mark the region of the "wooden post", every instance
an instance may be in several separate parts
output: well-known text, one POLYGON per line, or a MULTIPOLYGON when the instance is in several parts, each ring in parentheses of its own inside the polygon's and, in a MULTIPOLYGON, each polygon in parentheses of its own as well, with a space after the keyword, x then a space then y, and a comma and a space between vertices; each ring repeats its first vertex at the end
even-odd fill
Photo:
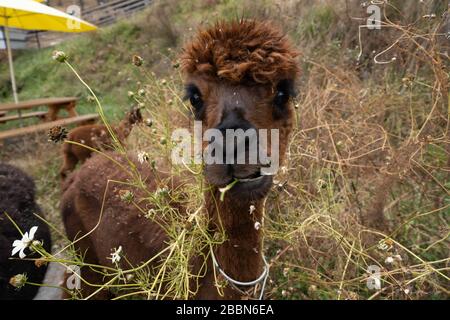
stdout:
POLYGON ((38 49, 41 49, 39 37, 38 32, 39 34, 39 31, 35 31, 35 36, 37 44, 38 49))
POLYGON ((76 101, 72 101, 67 104, 66 109, 69 115, 69 117, 74 117, 78 116, 78 115, 75 109, 76 105, 76 101))

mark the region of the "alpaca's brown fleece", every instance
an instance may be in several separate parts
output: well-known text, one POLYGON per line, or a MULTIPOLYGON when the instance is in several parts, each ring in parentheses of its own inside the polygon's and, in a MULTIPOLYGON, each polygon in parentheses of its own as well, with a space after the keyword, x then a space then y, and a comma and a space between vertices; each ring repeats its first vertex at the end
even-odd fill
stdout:
POLYGON ((299 54, 292 46, 282 32, 271 23, 246 20, 240 20, 233 22, 218 22, 214 26, 199 32, 195 38, 186 45, 181 56, 181 62, 184 72, 190 75, 202 75, 229 81, 236 84, 252 83, 257 84, 274 84, 281 80, 290 78, 299 71, 296 58, 299 54))

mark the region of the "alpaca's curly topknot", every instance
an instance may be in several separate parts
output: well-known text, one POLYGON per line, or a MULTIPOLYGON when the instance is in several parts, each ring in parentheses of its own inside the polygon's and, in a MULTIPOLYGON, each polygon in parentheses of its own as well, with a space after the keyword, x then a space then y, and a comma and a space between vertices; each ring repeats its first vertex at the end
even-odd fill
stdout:
POLYGON ((269 23, 251 20, 240 20, 232 22, 219 22, 213 27, 199 32, 194 39, 185 45, 181 58, 181 63, 184 71, 192 75, 201 74, 227 80, 233 83, 253 82, 260 84, 273 84, 283 79, 295 78, 298 73, 298 66, 295 58, 299 54, 280 30, 269 23))

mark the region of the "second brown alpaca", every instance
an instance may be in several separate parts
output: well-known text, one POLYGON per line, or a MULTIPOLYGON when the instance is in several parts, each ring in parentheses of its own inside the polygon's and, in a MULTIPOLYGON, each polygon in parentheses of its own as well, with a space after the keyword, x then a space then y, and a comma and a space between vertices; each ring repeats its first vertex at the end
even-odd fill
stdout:
MULTIPOLYGON (((93 124, 91 125, 86 125, 75 128, 68 135, 67 140, 83 144, 83 146, 70 143, 65 143, 63 146, 63 159, 64 161, 60 171, 61 179, 65 179, 69 173, 73 171, 78 163, 84 163, 86 159, 88 159, 94 151, 91 149, 102 150, 113 150, 112 138, 105 125, 93 124)), ((137 123, 142 122, 142 116, 140 111, 138 108, 134 108, 128 112, 127 111, 125 118, 116 126, 112 128, 120 142, 123 143, 125 139, 129 136, 133 126, 137 123)))

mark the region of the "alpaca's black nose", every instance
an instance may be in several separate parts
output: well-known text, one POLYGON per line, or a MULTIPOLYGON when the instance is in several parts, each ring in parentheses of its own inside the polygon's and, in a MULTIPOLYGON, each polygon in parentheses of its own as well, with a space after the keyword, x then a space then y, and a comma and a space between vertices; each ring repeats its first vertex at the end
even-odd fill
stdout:
POLYGON ((227 129, 230 130, 236 130, 241 129, 243 130, 254 129, 254 127, 250 122, 246 120, 238 110, 236 110, 231 112, 227 112, 222 118, 220 123, 216 128, 225 134, 227 129))
POLYGON ((230 112, 224 116, 220 124, 215 128, 217 133, 220 133, 220 138, 215 135, 209 138, 209 142, 212 152, 212 156, 221 159, 223 164, 231 165, 232 167, 236 164, 254 164, 257 160, 257 153, 258 149, 257 142, 257 132, 254 126, 246 120, 237 112, 230 112))

